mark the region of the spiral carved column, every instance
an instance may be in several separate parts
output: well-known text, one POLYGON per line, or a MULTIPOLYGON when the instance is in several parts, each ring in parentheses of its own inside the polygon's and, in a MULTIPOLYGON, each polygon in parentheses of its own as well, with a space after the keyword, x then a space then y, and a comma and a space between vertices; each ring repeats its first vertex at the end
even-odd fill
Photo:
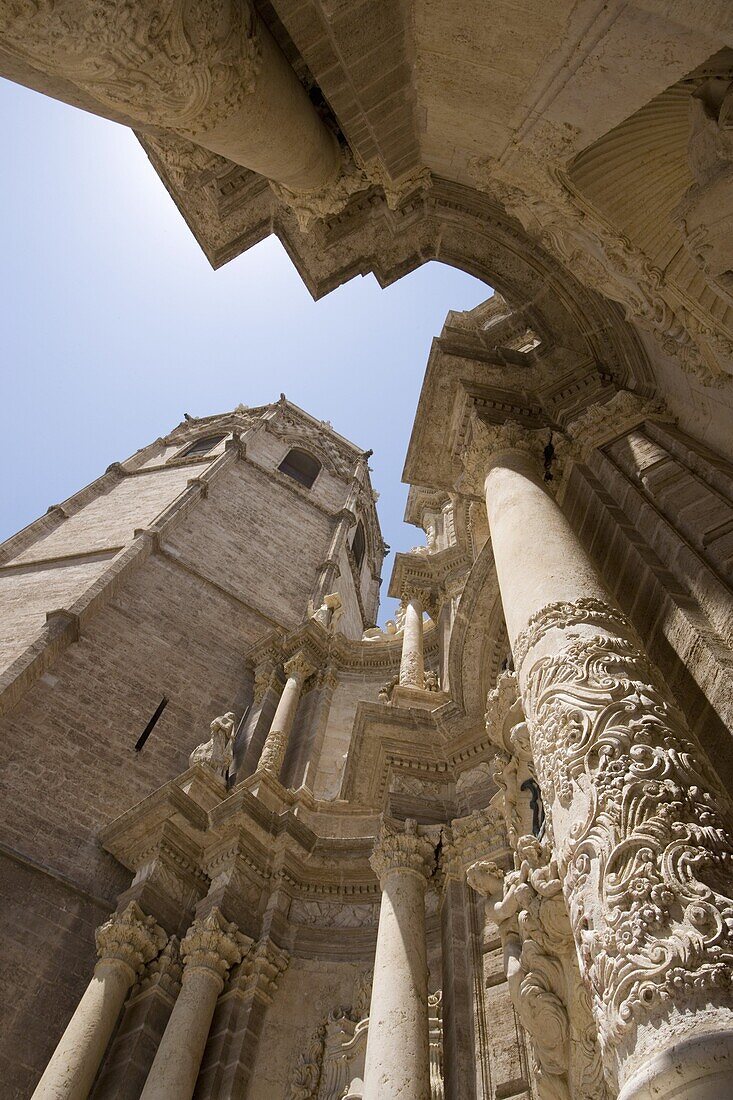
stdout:
POLYGON ((539 460, 546 437, 509 423, 498 428, 473 418, 471 446, 465 458, 467 486, 485 492, 496 569, 539 781, 550 816, 554 845, 583 976, 590 987, 606 1073, 619 1084, 621 1100, 709 1100, 733 1093, 733 850, 729 802, 665 683, 647 656, 633 628, 615 604, 543 481, 539 460))

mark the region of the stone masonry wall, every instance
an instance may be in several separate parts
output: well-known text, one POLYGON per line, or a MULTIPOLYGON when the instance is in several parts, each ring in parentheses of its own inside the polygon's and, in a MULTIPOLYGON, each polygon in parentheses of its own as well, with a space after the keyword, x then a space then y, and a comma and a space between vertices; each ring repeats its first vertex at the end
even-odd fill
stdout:
MULTIPOLYGON (((15 1009, 5 1026, 0 1058, 10 1050, 25 1052, 17 1065, 5 1067, 4 1087, 13 1098, 28 1095, 92 973, 93 932, 129 881, 129 874, 102 850, 96 837, 101 827, 186 768, 191 749, 207 737, 210 720, 227 709, 241 711, 245 692, 245 653, 277 624, 290 630, 303 620, 319 563, 324 559, 333 523, 328 511, 282 475, 263 471, 245 460, 228 466, 161 537, 160 546, 132 570, 84 625, 79 641, 71 643, 0 722, 4 756, 0 793, 4 808, 0 850, 11 855, 12 874, 2 878, 0 919, 4 941, 15 946, 2 978, 1 1003, 15 1009), (134 752, 135 743, 164 694, 170 702, 141 753, 134 752), (39 1041, 25 1040, 40 1028, 44 1031, 39 1041), (22 892, 14 884, 19 875, 25 880, 22 892)), ((134 529, 152 521, 207 464, 129 475, 43 538, 43 553, 76 553, 129 541, 134 529)), ((72 590, 45 587, 46 570, 36 574, 37 588, 27 580, 31 573, 14 574, 19 615, 66 605, 83 591, 90 575, 79 569, 72 590)))

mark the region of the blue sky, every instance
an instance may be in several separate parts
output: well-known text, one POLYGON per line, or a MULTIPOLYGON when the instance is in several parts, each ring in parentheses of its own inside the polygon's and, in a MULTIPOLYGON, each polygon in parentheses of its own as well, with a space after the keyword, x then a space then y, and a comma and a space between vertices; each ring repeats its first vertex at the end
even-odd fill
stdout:
MULTIPOLYGON (((420 533, 401 524, 406 493, 400 475, 431 340, 439 332, 448 309, 470 309, 491 293, 485 284, 464 273, 433 262, 383 291, 372 276, 354 279, 315 304, 278 241, 272 237, 214 273, 130 131, 0 79, 0 122, 4 152, 0 183, 3 260, 0 291, 0 332, 3 338, 2 403, 7 470, 0 499, 0 540, 12 533, 181 420, 184 412, 199 416, 274 400, 281 392, 355 442, 376 452, 371 462, 384 535, 394 552, 414 546, 420 533)), ((391 554, 385 566, 385 588, 391 566, 391 554)))

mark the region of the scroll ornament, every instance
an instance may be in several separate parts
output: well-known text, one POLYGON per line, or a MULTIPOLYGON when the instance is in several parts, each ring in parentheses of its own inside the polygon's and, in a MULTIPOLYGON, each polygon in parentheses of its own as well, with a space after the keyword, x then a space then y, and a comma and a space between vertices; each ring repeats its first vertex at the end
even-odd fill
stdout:
MULTIPOLYGON (((602 1046, 617 1056, 625 1039, 630 1041, 634 1025, 659 1014, 662 1003, 689 1003, 695 994, 729 996, 733 958, 733 854, 729 802, 661 678, 637 644, 629 627, 622 631, 623 615, 613 612, 619 629, 608 634, 573 638, 560 652, 539 658, 526 674, 523 694, 539 781, 546 802, 558 812, 571 811, 575 822, 560 842, 557 855, 582 970, 590 982, 602 1046)), ((557 628, 595 619, 587 607, 553 605, 537 618, 534 629, 542 633, 542 620, 557 628)))

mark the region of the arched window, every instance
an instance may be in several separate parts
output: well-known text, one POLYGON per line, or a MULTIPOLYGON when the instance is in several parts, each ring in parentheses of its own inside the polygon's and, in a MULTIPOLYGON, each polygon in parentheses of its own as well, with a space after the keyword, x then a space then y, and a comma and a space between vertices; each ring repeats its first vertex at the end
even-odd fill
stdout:
POLYGON ((364 527, 360 520, 356 529, 351 548, 357 567, 360 567, 364 558, 366 547, 366 541, 364 527))
POLYGON ((312 487, 321 469, 321 463, 310 454, 297 448, 290 450, 279 466, 279 470, 292 478, 307 488, 312 487))
POLYGON ((224 434, 210 436, 201 438, 192 443, 182 452, 180 457, 187 456, 202 455, 206 454, 221 442, 225 438, 224 434))

